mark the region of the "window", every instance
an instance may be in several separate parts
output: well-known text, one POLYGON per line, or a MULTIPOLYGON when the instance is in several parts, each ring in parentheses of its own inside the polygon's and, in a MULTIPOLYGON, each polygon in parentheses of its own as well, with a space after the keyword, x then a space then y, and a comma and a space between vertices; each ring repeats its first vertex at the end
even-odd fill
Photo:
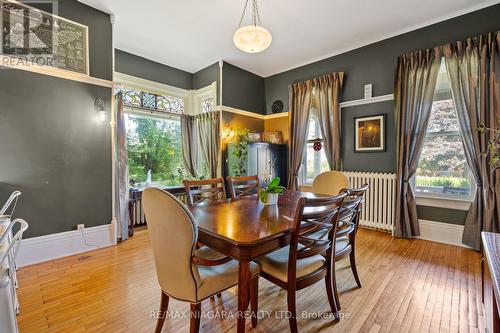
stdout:
POLYGON ((123 95, 123 100, 127 132, 129 178, 132 186, 140 186, 148 182, 158 185, 167 186, 180 185, 185 177, 185 171, 183 165, 180 118, 184 108, 184 100, 178 97, 156 94, 131 88, 121 88, 123 95))
POLYGON ((451 92, 451 88, 446 67, 443 60, 438 76, 432 109, 423 149, 419 160, 415 182, 416 194, 420 196, 434 196, 460 199, 471 199, 472 195, 471 184, 471 177, 467 163, 460 135, 457 115, 451 92))
POLYGON ((318 110, 312 109, 309 117, 308 134, 307 143, 305 149, 303 160, 300 172, 301 183, 304 184, 312 183, 315 177, 321 173, 330 170, 329 165, 324 152, 324 147, 322 147, 320 151, 315 151, 313 146, 316 141, 322 142, 322 135, 317 111, 318 110))
POLYGON ((202 97, 201 100, 201 109, 202 113, 205 113, 214 111, 214 98, 212 97, 202 97))

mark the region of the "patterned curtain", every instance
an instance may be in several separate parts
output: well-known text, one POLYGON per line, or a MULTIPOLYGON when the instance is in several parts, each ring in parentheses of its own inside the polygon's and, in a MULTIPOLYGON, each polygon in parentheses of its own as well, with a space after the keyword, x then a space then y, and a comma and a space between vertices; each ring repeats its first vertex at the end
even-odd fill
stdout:
POLYGON ((115 212, 118 228, 118 235, 122 241, 128 239, 129 219, 129 212, 128 208, 129 204, 129 190, 128 167, 128 151, 126 141, 126 127, 123 109, 123 105, 122 92, 115 95, 116 134, 115 147, 115 212))

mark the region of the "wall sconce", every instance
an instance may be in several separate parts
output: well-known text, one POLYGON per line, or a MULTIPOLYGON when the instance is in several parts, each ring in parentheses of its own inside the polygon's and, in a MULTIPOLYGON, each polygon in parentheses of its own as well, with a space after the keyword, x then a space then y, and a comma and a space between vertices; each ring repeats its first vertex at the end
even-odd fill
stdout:
POLYGON ((103 99, 97 98, 94 102, 94 109, 100 121, 103 122, 106 120, 106 114, 105 103, 103 99))
POLYGON ((234 135, 234 131, 230 125, 231 124, 227 123, 225 124, 225 128, 222 132, 222 139, 225 140, 230 140, 234 135))

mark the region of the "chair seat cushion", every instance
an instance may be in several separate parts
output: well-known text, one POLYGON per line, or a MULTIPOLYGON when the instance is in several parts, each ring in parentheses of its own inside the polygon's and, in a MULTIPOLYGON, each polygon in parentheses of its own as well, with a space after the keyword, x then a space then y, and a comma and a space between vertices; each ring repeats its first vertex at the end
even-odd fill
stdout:
MULTIPOLYGON (((271 253, 258 257, 256 260, 259 264, 262 272, 264 272, 284 282, 288 282, 288 269, 289 253, 290 247, 288 246, 271 253)), ((297 260, 296 275, 297 279, 305 276, 322 267, 327 260, 321 255, 316 255, 306 258, 297 260)), ((304 247, 299 244, 299 248, 304 247)))
MULTIPOLYGON (((227 289, 237 284, 238 284, 239 272, 239 264, 237 260, 232 260, 224 264, 215 266, 206 266, 198 265, 198 270, 201 282, 201 284, 197 291, 197 301, 201 301, 211 296, 227 289)), ((251 261, 250 264, 250 271, 252 276, 258 275, 259 271, 259 266, 251 261)))

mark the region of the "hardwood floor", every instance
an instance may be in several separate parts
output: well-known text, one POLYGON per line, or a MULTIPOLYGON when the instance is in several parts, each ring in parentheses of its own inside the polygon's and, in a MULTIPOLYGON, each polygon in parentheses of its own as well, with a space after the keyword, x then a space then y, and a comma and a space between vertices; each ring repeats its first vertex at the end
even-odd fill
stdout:
MULTIPOLYGON (((484 332, 484 324, 481 294, 480 255, 472 250, 419 240, 392 239, 388 234, 361 229, 358 235, 358 270, 364 288, 358 289, 346 260, 338 262, 337 275, 343 318, 339 323, 319 317, 331 315, 323 282, 298 292, 297 313, 309 315, 298 320, 299 332, 484 332)), ((22 311, 18 318, 21 333, 52 332, 153 332, 156 320, 150 316, 159 309, 160 295, 147 230, 137 232, 130 240, 119 245, 24 268, 18 272, 20 287, 18 291, 22 311)), ((260 278, 259 308, 263 317, 255 330, 247 319, 247 332, 288 332, 288 320, 277 318, 287 310, 285 292, 260 278)), ((217 318, 201 318, 201 332, 234 332, 236 325, 234 318, 219 319, 223 312, 235 311, 237 306, 235 290, 222 293, 222 299, 206 301, 202 305, 205 316, 217 318)), ((163 332, 187 332, 189 327, 189 318, 182 318, 182 311, 188 314, 189 304, 171 300, 169 308, 173 317, 166 319, 163 332)))

